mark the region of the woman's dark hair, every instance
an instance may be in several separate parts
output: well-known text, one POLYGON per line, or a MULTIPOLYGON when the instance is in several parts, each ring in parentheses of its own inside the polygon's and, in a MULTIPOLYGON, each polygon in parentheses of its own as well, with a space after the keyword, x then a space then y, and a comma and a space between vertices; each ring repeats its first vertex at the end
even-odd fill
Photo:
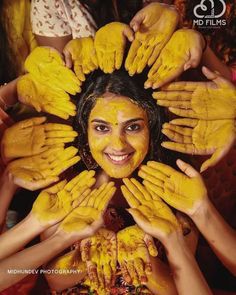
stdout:
POLYGON ((88 120, 90 113, 94 106, 98 97, 100 97, 105 93, 109 92, 121 96, 129 97, 132 102, 138 105, 146 111, 148 118, 150 134, 150 141, 149 152, 145 160, 154 160, 166 162, 170 162, 167 158, 168 153, 163 153, 163 149, 161 146, 162 137, 161 132, 161 127, 164 121, 164 114, 163 109, 158 106, 152 97, 150 91, 144 89, 144 80, 141 75, 137 75, 131 78, 126 71, 120 70, 110 74, 105 74, 100 71, 97 71, 92 74, 86 82, 77 106, 77 115, 74 124, 74 128, 79 133, 77 145, 81 157, 86 165, 89 169, 94 168, 91 162, 91 157, 89 149, 87 132, 88 128, 88 120))
POLYGON ((128 24, 136 13, 142 8, 142 0, 119 0, 115 1, 116 5, 115 7, 112 0, 85 0, 81 3, 85 4, 92 16, 97 25, 98 29, 99 28, 110 22, 117 21, 121 22, 126 23, 128 24))
POLYGON ((5 21, 3 5, 4 1, 0 0, 0 85, 6 82, 8 82, 16 78, 17 76, 17 70, 13 56, 14 56, 12 51, 9 45, 6 28, 5 25, 6 19, 5 21))

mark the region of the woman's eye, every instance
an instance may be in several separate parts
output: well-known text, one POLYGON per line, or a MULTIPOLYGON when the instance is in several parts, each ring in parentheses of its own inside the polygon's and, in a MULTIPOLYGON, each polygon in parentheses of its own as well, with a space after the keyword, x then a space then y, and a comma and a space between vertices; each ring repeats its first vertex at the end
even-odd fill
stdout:
POLYGON ((141 126, 138 124, 131 124, 133 125, 128 125, 130 126, 126 127, 126 130, 131 131, 137 131, 141 129, 141 126))
POLYGON ((95 125, 95 130, 100 132, 104 132, 109 131, 109 128, 105 125, 97 125, 96 127, 95 125))

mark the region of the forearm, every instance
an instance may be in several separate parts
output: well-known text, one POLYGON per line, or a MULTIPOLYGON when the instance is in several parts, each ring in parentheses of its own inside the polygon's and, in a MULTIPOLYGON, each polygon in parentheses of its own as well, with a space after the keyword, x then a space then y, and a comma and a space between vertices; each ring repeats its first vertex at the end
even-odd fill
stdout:
POLYGON ((87 275, 86 267, 85 263, 81 261, 81 257, 80 256, 76 250, 74 250, 70 252, 53 260, 50 264, 48 264, 46 268, 53 271, 52 272, 52 273, 46 275, 46 278, 50 287, 52 290, 61 291, 65 289, 73 286, 77 284, 87 275), (57 271, 59 272, 68 271, 68 273, 56 273, 57 271))
POLYGON ((152 272, 148 277, 148 281, 147 286, 150 291, 154 294, 163 295, 177 295, 177 293, 173 279, 171 275, 170 268, 159 259, 157 258, 149 257, 151 258, 152 268, 152 272))
POLYGON ((236 253, 235 249, 236 245, 236 231, 229 226, 218 212, 211 202, 208 199, 200 208, 195 214, 192 218, 198 228, 202 234, 206 239, 212 248, 223 264, 236 276, 236 253))
POLYGON ((0 236, 0 260, 9 256, 18 251, 30 241, 44 230, 45 230, 45 227, 41 226, 37 220, 30 214, 28 216, 15 226, 0 236))
POLYGON ((10 178, 6 171, 0 178, 0 228, 2 228, 2 227, 5 222, 6 213, 10 204, 11 201, 17 189, 17 187, 10 178))
POLYGON ((16 79, 3 86, 0 89, 0 98, 1 102, 3 105, 3 110, 4 108, 4 104, 6 108, 7 107, 11 106, 18 102, 17 91, 16 85, 17 83, 17 79, 16 79))
POLYGON ((28 275, 26 270, 31 270, 35 269, 39 267, 44 263, 48 261, 67 247, 71 244, 71 240, 66 238, 62 239, 62 237, 56 234, 52 237, 38 244, 26 249, 19 252, 5 259, 0 262, 0 273, 1 271, 0 280, 0 291, 6 288, 22 279, 28 275), (9 270, 20 272, 15 274, 13 273, 9 274, 8 271, 9 270))
POLYGON ((173 236, 165 245, 167 257, 171 268, 174 281, 179 294, 184 295, 188 295, 191 288, 191 295, 207 295, 212 294, 201 272, 193 255, 184 240, 181 234, 174 234, 173 236))
POLYGON ((219 72, 222 76, 229 80, 231 80, 231 72, 230 68, 221 61, 215 54, 210 47, 207 46, 202 56, 202 65, 207 66, 210 70, 219 72))

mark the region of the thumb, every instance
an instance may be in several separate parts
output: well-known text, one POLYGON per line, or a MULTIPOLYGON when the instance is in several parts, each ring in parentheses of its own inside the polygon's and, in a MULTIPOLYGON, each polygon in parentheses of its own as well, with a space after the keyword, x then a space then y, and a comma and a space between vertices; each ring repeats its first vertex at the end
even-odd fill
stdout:
POLYGON ((72 62, 72 58, 71 54, 68 49, 64 49, 63 52, 65 63, 67 68, 72 68, 73 63, 72 62))
POLYGON ((229 81, 221 76, 217 73, 212 71, 206 67, 204 65, 202 68, 203 75, 204 74, 207 79, 212 81, 215 82, 216 85, 220 87, 226 86, 229 87, 233 87, 233 86, 230 81, 229 81))
POLYGON ((190 165, 179 159, 176 162, 177 166, 179 167, 181 171, 185 173, 185 174, 191 178, 199 176, 198 170, 197 172, 191 165, 190 165))
POLYGON ((140 25, 143 23, 145 16, 141 11, 137 13, 133 18, 130 23, 130 26, 133 30, 135 32, 139 31, 140 27, 140 25))
POLYGON ((127 25, 128 26, 125 26, 123 33, 123 34, 131 43, 134 39, 134 33, 132 29, 127 25))

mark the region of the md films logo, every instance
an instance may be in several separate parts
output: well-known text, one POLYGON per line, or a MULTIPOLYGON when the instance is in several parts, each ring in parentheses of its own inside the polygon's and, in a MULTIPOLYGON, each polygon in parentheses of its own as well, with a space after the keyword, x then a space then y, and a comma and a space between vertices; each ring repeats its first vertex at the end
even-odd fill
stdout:
POLYGON ((193 24, 198 26, 200 28, 219 28, 222 26, 226 26, 227 24, 226 19, 221 18, 224 14, 226 10, 226 5, 224 1, 225 0, 201 0, 200 4, 196 5, 193 10, 193 13, 196 19, 193 20, 193 24))

